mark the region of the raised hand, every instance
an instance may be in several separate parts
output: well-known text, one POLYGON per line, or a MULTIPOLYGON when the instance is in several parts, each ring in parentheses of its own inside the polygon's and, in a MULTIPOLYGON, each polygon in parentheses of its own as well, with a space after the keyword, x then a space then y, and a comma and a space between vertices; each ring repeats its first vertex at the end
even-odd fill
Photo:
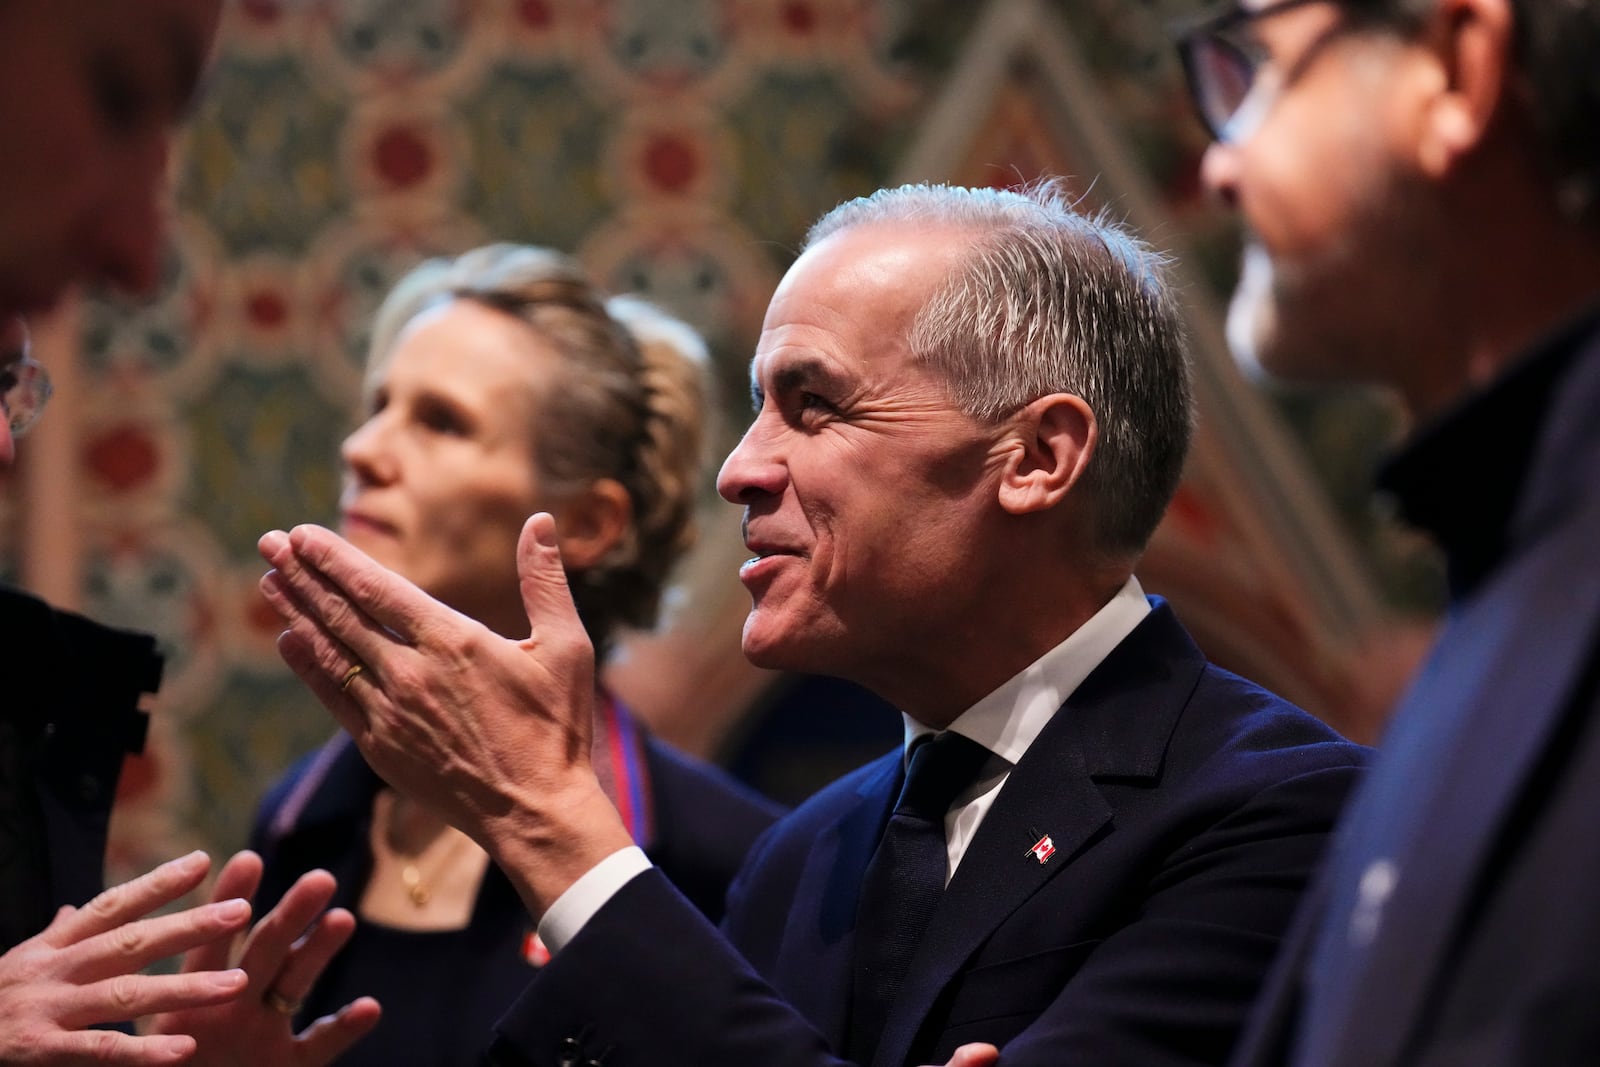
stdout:
POLYGON ((535 917, 583 872, 632 840, 589 767, 595 656, 567 589, 552 518, 541 512, 526 523, 517 549, 521 591, 530 626, 529 638, 511 641, 429 597, 325 529, 309 525, 265 534, 258 547, 273 569, 261 581, 262 591, 289 626, 278 642, 282 656, 353 737, 370 764, 386 781, 478 840, 507 871, 535 917))
MULTIPOLYGON (((179 1009, 155 1017, 153 1032, 192 1035, 199 1047, 191 1063, 208 1067, 319 1067, 328 1064, 373 1028, 381 1016, 377 1001, 363 997, 318 1020, 297 1035, 293 1030, 293 1016, 330 960, 347 941, 356 926, 353 916, 343 908, 324 912, 335 890, 334 878, 325 871, 311 871, 299 878, 274 908, 251 929, 240 954, 239 966, 248 979, 248 993, 227 1003, 179 1009)), ((254 853, 240 852, 224 866, 213 892, 216 898, 253 897, 259 885, 263 863, 254 853)), ((184 964, 185 973, 203 973, 226 964, 232 948, 225 942, 211 942, 189 951, 184 964)))
POLYGON ((180 975, 144 975, 136 973, 157 960, 205 946, 225 945, 250 922, 249 902, 232 896, 167 916, 145 917, 199 887, 209 868, 209 857, 197 851, 105 891, 81 908, 63 908, 44 931, 0 956, 0 1064, 60 1067, 108 1064, 137 1066, 182 1063, 194 1053, 195 1041, 187 1035, 134 1036, 115 1031, 87 1029, 93 1025, 126 1022, 153 1012, 176 1011, 223 1004, 239 996, 247 986, 244 971, 222 967, 192 969, 180 975))

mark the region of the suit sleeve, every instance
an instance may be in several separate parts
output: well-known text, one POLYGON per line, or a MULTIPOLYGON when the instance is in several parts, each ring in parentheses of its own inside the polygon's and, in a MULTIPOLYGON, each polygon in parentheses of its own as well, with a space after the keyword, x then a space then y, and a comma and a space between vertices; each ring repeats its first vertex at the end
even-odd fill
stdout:
POLYGON ((636 1065, 703 1067, 761 1064, 765 1067, 827 1067, 844 1063, 831 1055, 821 1035, 788 1006, 687 899, 677 892, 657 868, 635 877, 589 920, 570 945, 546 965, 500 1023, 489 1061, 503 1067, 583 1067, 593 1061, 612 1067, 636 1065))

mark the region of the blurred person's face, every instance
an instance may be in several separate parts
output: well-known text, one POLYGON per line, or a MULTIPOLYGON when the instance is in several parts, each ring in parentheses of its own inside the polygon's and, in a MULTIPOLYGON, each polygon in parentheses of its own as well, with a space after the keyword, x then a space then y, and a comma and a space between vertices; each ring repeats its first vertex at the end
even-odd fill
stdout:
POLYGON ((0 319, 0 399, 0 439, 0 466, 8 466, 13 462, 15 449, 11 425, 12 421, 11 400, 12 390, 18 385, 28 350, 28 337, 25 325, 19 317, 11 316, 0 319))
POLYGON ((526 625, 518 589, 515 548, 524 519, 545 505, 536 462, 534 426, 545 389, 560 369, 558 352, 541 335, 513 316, 469 300, 455 300, 422 313, 401 332, 388 358, 370 381, 369 417, 344 442, 345 483, 341 502, 342 534, 372 557, 446 603, 505 634, 526 625))
POLYGON ((1244 368, 1300 380, 1388 380, 1415 306, 1404 287, 1426 277, 1427 244, 1416 237, 1426 206, 1413 160, 1415 105, 1425 72, 1404 40, 1377 27, 1357 28, 1336 0, 1306 2, 1283 8, 1253 0, 1241 8, 1261 14, 1234 27, 1261 62, 1253 87, 1204 159, 1202 174, 1207 185, 1240 213, 1246 226, 1244 267, 1228 316, 1228 341, 1244 368))
POLYGON ((755 420, 720 470, 717 489, 724 498, 745 508, 745 543, 752 555, 739 572, 753 602, 741 635, 743 652, 757 666, 832 674, 883 690, 922 670, 916 657, 948 657, 952 635, 964 635, 975 622, 987 580, 981 546, 991 540, 986 518, 995 512, 995 433, 958 409, 943 378, 917 362, 907 343, 914 317, 952 268, 967 235, 940 228, 864 226, 834 234, 807 251, 788 271, 770 303, 750 373, 758 405, 755 420))
POLYGON ((170 140, 193 95, 216 29, 220 0, 8 0, 0 4, 0 287, 0 318, 48 310, 74 282, 101 282, 135 293, 150 289, 157 278, 162 215, 161 202, 170 140))

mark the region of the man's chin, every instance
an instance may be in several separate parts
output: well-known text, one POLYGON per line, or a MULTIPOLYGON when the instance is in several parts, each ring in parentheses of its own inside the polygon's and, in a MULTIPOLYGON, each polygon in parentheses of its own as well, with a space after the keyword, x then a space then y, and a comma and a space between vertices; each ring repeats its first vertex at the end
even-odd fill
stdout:
POLYGON ((764 617, 760 609, 753 609, 747 617, 741 634, 741 650, 748 661, 758 668, 781 671, 814 672, 817 667, 813 651, 786 629, 775 624, 769 613, 764 617))

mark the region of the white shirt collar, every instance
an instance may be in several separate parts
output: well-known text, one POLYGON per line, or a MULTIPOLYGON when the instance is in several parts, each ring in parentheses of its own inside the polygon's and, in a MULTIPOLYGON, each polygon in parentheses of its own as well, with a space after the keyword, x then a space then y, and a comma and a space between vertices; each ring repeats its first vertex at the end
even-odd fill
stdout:
MULTIPOLYGON (((1109 602, 1068 637, 957 717, 949 727, 988 749, 1013 767, 1072 692, 1151 611, 1138 579, 1132 576, 1109 602)), ((905 728, 905 750, 920 735, 936 731, 902 712, 905 728)))

